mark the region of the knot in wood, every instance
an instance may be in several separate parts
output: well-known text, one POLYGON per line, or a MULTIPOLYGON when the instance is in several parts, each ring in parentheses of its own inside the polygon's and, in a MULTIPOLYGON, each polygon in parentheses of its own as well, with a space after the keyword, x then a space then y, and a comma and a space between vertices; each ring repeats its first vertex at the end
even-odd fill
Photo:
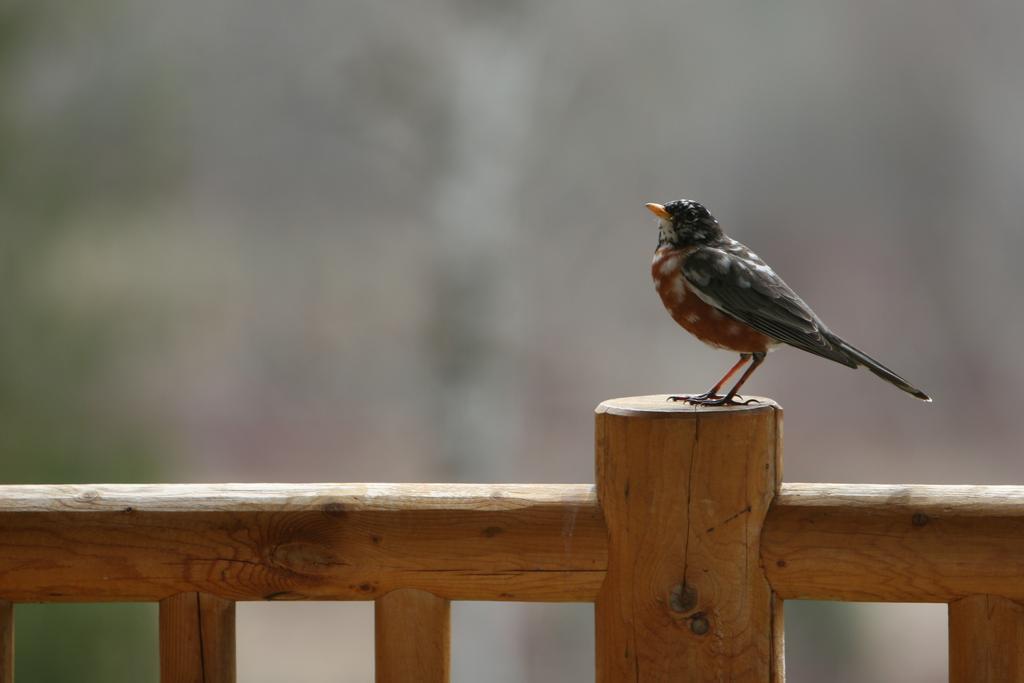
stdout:
POLYGON ((87 503, 91 503, 99 500, 101 496, 100 492, 96 490, 89 489, 81 492, 78 497, 80 501, 87 503))
POLYGON ((684 614, 692 611, 696 608, 698 600, 698 592, 694 587, 684 583, 674 585, 670 592, 669 599, 669 605, 672 610, 679 613, 684 614))
POLYGON ((340 566, 346 565, 342 558, 336 556, 332 550, 325 545, 297 541, 282 543, 276 546, 271 550, 270 559, 272 565, 298 573, 311 574, 325 574, 330 573, 340 566))
POLYGON ((706 616, 703 612, 699 612, 691 618, 690 625, 691 632, 692 632, 696 635, 705 635, 710 629, 710 624, 706 616))
POLYGON ((335 518, 343 518, 347 516, 348 512, 346 509, 344 504, 339 502, 330 502, 323 505, 322 508, 323 513, 327 516, 335 518))

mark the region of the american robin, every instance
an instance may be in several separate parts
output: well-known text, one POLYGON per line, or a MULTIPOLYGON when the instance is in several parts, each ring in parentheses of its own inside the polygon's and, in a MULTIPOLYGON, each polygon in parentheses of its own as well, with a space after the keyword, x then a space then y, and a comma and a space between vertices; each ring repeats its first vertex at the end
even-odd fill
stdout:
POLYGON ((652 276, 661 299, 674 320, 697 338, 713 347, 739 352, 740 360, 705 394, 669 397, 693 404, 710 406, 736 404, 735 396, 773 347, 784 343, 853 368, 863 366, 879 377, 922 400, 932 401, 926 394, 895 373, 831 332, 799 296, 761 259, 744 245, 725 235, 715 218, 698 202, 682 199, 664 204, 650 203, 645 206, 659 218, 659 241, 652 264, 652 276), (717 392, 748 361, 752 362, 733 387, 722 396, 717 392))

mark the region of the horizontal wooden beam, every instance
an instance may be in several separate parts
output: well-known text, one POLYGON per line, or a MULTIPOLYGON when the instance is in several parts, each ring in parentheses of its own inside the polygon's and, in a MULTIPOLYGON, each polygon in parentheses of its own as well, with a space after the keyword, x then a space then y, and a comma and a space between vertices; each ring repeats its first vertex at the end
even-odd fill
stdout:
POLYGON ((1024 601, 1024 486, 941 486, 837 484, 784 484, 765 521, 761 549, 762 562, 773 589, 784 599, 905 602, 951 602, 968 595, 989 594, 1024 601))
MULTIPOLYGON (((401 588, 415 588, 449 599, 593 602, 607 569, 607 531, 591 485, 311 484, 295 485, 233 484, 223 485, 0 486, 0 602, 155 601, 183 592, 203 592, 234 600, 316 599, 369 600, 401 588)), ((760 556, 771 586, 781 598, 857 601, 951 602, 970 595, 988 594, 1024 602, 1024 486, 885 486, 854 484, 784 484, 765 521, 760 556)))
POLYGON ((188 485, 0 486, 0 599, 16 602, 109 601, 154 601, 185 592, 206 593, 233 600, 370 600, 400 588, 416 588, 447 599, 547 601, 593 601, 606 572, 607 534, 592 485, 337 484, 226 484, 188 485))

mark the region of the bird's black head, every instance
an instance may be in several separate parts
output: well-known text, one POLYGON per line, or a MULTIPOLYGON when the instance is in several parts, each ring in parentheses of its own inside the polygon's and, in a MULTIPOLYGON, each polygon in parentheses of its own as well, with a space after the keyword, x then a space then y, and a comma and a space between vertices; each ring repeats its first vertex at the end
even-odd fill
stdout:
POLYGON ((664 204, 649 203, 645 206, 659 218, 659 247, 667 246, 678 248, 711 244, 720 239, 723 234, 716 220, 704 206, 695 201, 680 199, 664 204))

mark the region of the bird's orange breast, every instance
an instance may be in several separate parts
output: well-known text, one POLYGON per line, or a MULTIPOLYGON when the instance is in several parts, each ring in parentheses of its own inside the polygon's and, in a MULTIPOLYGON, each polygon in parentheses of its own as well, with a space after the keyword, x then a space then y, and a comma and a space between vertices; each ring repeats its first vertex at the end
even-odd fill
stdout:
POLYGON ((666 309, 678 324, 702 341, 714 347, 743 353, 764 352, 779 342, 724 314, 701 299, 691 288, 682 273, 682 265, 692 249, 675 249, 664 247, 657 250, 652 263, 652 276, 658 293, 666 309))

